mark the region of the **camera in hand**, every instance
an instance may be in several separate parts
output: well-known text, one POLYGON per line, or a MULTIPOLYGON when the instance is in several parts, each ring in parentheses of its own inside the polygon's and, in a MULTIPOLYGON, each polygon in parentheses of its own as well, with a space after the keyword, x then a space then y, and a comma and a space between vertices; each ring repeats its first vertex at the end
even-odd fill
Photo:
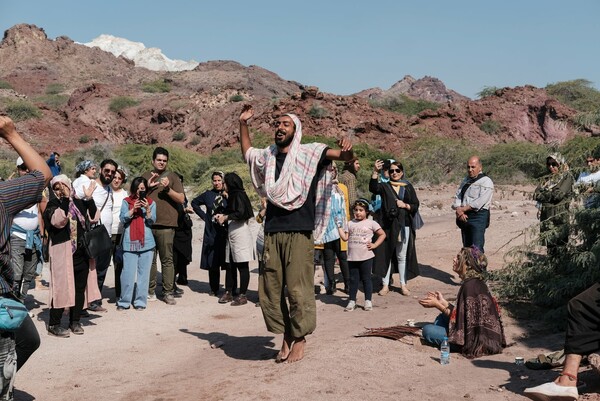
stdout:
POLYGON ((140 200, 144 200, 146 197, 146 191, 140 191, 139 194, 139 198, 140 200))

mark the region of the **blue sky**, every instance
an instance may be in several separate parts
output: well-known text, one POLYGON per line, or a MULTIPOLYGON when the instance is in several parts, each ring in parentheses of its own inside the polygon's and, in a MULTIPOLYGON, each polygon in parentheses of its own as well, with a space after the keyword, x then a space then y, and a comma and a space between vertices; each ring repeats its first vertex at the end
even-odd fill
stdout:
POLYGON ((217 60, 234 60, 246 65, 257 65, 272 71, 286 79, 317 86, 323 91, 344 95, 373 87, 388 88, 407 74, 419 79, 427 74, 441 79, 447 87, 472 98, 485 86, 512 87, 528 84, 543 87, 550 83, 580 78, 587 79, 600 89, 600 31, 597 27, 600 5, 599 0, 545 1, 524 0, 486 1, 482 0, 376 1, 347 1, 307 0, 293 2, 264 0, 196 1, 171 0, 164 2, 133 0, 74 1, 62 0, 45 1, 0 0, 0 27, 4 30, 18 23, 31 23, 43 28, 51 39, 64 35, 78 42, 88 42, 102 34, 109 34, 144 43, 146 47, 159 47, 168 58, 200 61, 217 60))

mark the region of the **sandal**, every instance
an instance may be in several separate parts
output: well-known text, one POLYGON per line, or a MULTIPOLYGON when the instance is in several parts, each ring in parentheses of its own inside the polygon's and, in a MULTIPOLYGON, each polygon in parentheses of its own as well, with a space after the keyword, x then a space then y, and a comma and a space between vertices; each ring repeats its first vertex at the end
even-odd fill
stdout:
POLYGON ((551 369, 562 366, 564 362, 565 357, 564 350, 559 351, 547 354, 540 354, 535 358, 529 359, 525 364, 526 367, 533 370, 546 370, 551 369))

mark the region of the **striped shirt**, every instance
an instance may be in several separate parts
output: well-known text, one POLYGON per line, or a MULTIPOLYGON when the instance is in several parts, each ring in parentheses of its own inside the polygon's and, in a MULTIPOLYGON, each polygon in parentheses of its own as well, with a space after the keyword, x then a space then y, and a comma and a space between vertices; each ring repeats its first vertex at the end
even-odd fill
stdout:
POLYGON ((44 187, 44 177, 42 173, 38 171, 33 172, 12 180, 0 182, 0 295, 9 294, 12 290, 14 279, 11 265, 10 248, 9 240, 13 217, 20 211, 33 205, 41 201, 44 187))

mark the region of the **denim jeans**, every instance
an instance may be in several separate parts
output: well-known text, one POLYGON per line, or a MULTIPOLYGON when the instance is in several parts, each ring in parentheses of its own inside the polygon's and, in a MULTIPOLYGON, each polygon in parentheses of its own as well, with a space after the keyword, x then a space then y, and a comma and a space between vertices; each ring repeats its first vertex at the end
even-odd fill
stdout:
POLYGON ((15 282, 19 282, 22 280, 23 284, 21 290, 23 294, 27 294, 27 290, 30 281, 34 278, 39 258, 37 250, 35 247, 31 250, 26 250, 26 241, 16 236, 12 235, 10 238, 11 265, 14 273, 14 278, 15 282))
POLYGON ((463 246, 468 247, 475 244, 484 254, 485 234, 489 219, 489 210, 483 209, 477 212, 467 212, 468 221, 460 224, 463 246))
MULTIPOLYGON (((407 250, 410 234, 410 227, 405 227, 405 232, 404 241, 397 241, 395 249, 398 265, 398 269, 400 280, 401 285, 406 285, 406 260, 407 250)), ((389 285, 392 268, 392 261, 390 261, 386 275, 382 280, 382 284, 385 286, 389 285)))
POLYGON ((128 309, 132 303, 136 307, 146 307, 151 267, 154 254, 154 249, 150 249, 142 252, 133 252, 125 251, 123 254, 123 267, 120 278, 121 284, 121 295, 117 303, 117 305, 128 309), (135 299, 134 296, 134 287, 135 289, 135 299))
POLYGON ((422 335, 424 340, 430 344, 439 347, 443 340, 443 338, 448 336, 449 317, 444 314, 439 314, 436 318, 433 324, 425 325, 422 329, 422 335))

